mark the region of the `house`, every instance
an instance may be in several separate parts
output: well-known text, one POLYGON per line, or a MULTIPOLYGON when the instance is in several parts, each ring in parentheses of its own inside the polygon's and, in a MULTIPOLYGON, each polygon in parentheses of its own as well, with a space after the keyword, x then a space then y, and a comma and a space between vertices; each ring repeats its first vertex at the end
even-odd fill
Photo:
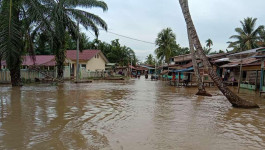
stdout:
MULTIPOLYGON (((79 52, 79 63, 81 68, 85 68, 86 71, 105 71, 105 66, 108 61, 106 57, 104 55, 100 50, 84 50, 81 52, 79 52)), ((28 56, 23 56, 22 59, 22 69, 26 69, 30 66, 36 65, 41 67, 44 69, 48 70, 52 70, 55 68, 56 64, 55 56, 53 55, 35 55, 34 57, 28 56), (33 58, 35 58, 35 61, 33 61, 33 58)), ((71 73, 73 76, 76 69, 76 50, 67 50, 66 52, 65 67, 69 66, 71 70, 71 73)), ((6 68, 6 64, 5 61, 1 61, 2 68, 6 68)))
MULTIPOLYGON (((79 52, 79 60, 80 68, 84 68, 87 71, 105 71, 105 67, 107 63, 109 63, 107 59, 104 55, 100 50, 84 50, 81 52, 79 52)), ((66 53, 66 61, 65 59, 66 66, 70 66, 72 76, 75 75, 76 69, 76 50, 67 50, 66 53)))
MULTIPOLYGON (((39 66, 44 69, 51 70, 53 70, 56 64, 55 57, 54 55, 35 55, 34 57, 30 56, 22 56, 22 60, 21 69, 25 69, 29 68, 29 67, 34 65, 39 66), (35 61, 33 60, 34 58, 35 60, 35 61)), ((7 68, 6 67, 6 63, 7 62, 3 61, 1 63, 3 69, 7 68)))

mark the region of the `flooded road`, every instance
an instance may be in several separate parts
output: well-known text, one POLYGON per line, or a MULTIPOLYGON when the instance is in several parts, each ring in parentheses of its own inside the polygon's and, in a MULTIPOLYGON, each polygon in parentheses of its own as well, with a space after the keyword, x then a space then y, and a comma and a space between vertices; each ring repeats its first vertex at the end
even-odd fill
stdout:
POLYGON ((27 85, 20 88, 12 88, 7 85, 0 85, 0 149, 77 149, 100 150, 187 150, 225 149, 256 150, 264 149, 265 145, 265 95, 261 98, 256 94, 248 90, 242 90, 240 96, 246 99, 256 101, 262 108, 249 110, 232 108, 224 96, 215 88, 207 88, 207 91, 213 95, 213 97, 202 97, 193 95, 197 92, 197 88, 179 88, 167 86, 167 82, 146 80, 142 78, 134 80, 114 82, 96 81, 92 83, 84 84, 74 84, 67 82, 58 86, 50 86, 49 84, 31 85, 27 85))

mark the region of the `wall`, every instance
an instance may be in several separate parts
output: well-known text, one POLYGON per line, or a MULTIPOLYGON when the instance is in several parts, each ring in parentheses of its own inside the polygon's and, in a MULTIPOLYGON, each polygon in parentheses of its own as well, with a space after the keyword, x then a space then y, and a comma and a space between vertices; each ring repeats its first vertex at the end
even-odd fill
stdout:
POLYGON ((105 66, 106 62, 105 61, 102 57, 102 56, 98 54, 100 56, 97 58, 94 57, 90 59, 87 63, 86 69, 90 71, 105 70, 105 66))
MULTIPOLYGON (((21 79, 24 80, 29 80, 34 81, 36 77, 40 79, 45 78, 45 75, 36 71, 32 71, 27 69, 21 69, 21 79)), ((11 82, 10 71, 6 69, 2 69, 4 70, 0 70, 0 83, 9 83, 11 82)), ((65 65, 64 74, 64 79, 70 79, 70 67, 66 66, 65 65)), ((44 72, 50 76, 54 77, 57 76, 57 72, 55 71, 46 71, 44 72)))

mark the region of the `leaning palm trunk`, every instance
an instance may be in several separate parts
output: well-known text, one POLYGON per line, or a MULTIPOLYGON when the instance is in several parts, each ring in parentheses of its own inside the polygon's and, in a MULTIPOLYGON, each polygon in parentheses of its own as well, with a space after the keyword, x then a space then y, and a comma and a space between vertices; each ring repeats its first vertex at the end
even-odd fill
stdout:
POLYGON ((199 71, 198 65, 196 59, 196 57, 194 49, 194 45, 190 36, 189 31, 188 29, 188 36, 190 49, 192 57, 192 62, 194 70, 195 75, 196 77, 198 88, 198 93, 197 91, 196 95, 207 96, 212 96, 211 94, 207 93, 203 84, 199 71))
POLYGON ((189 11, 188 4, 188 0, 179 0, 181 7, 187 26, 189 32, 195 47, 198 52, 200 59, 202 59, 204 67, 208 72, 209 75, 212 79, 219 89, 224 95, 232 105, 233 107, 248 108, 258 108, 260 107, 256 104, 252 102, 245 100, 242 99, 231 91, 222 81, 221 79, 213 69, 208 59, 204 53, 198 36, 189 11))

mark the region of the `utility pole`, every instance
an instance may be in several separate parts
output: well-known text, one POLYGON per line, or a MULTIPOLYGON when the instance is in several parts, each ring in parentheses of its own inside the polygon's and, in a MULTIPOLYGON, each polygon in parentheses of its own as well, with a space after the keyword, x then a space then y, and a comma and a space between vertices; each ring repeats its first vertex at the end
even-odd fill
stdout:
MULTIPOLYGON (((238 94, 240 90, 240 86, 242 75, 242 59, 241 59, 240 64, 240 72, 238 82, 238 92, 237 90, 238 94)), ((240 59, 241 57, 241 56, 240 54, 240 59)))
POLYGON ((132 54, 131 57, 131 70, 130 77, 132 74, 132 54))
POLYGON ((76 82, 78 82, 79 78, 79 19, 77 22, 77 43, 76 58, 76 82))

